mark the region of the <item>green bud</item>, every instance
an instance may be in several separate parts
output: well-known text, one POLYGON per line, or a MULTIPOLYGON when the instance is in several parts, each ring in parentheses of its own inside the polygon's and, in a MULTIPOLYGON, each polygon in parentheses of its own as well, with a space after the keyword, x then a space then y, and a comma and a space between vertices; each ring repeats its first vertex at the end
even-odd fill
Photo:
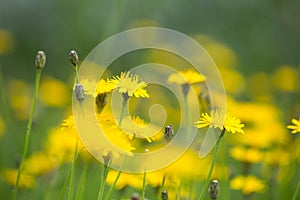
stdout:
POLYGON ((36 57, 35 62, 35 66, 36 64, 37 69, 41 69, 44 68, 46 61, 46 56, 44 52, 42 51, 38 51, 36 57))

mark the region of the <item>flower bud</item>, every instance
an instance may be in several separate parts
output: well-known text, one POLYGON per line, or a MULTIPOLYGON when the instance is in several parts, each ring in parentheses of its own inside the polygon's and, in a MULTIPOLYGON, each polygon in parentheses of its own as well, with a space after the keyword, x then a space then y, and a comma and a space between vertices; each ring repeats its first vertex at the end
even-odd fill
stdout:
POLYGON ((164 136, 165 140, 169 142, 173 137, 174 135, 174 131, 172 127, 172 125, 169 125, 165 127, 164 132, 164 136))
POLYGON ((42 51, 38 51, 36 57, 35 62, 35 66, 36 64, 37 69, 41 69, 44 68, 46 61, 46 56, 44 52, 42 51))
POLYGON ((131 197, 131 200, 141 200, 142 199, 139 194, 135 193, 133 193, 131 197))
POLYGON ((219 196, 220 190, 220 186, 218 180, 212 180, 210 185, 209 188, 209 195, 211 200, 216 200, 219 196))
POLYGON ((69 54, 69 60, 73 66, 76 66, 78 64, 79 60, 77 52, 75 50, 71 50, 69 54))
POLYGON ((165 190, 163 190, 161 196, 162 200, 168 200, 168 192, 165 190))
POLYGON ((80 84, 76 84, 75 87, 75 93, 76 97, 79 102, 83 101, 85 98, 84 89, 82 85, 80 84))

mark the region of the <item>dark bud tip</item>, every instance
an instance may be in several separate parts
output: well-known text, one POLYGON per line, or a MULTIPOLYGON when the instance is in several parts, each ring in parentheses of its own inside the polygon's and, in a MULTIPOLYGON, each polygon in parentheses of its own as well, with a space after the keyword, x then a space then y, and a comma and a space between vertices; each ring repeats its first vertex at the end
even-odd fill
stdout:
POLYGON ((163 190, 161 195, 162 199, 163 200, 168 200, 168 192, 165 190, 163 190))
POLYGON ((211 200, 215 200, 219 197, 220 189, 220 185, 218 181, 219 180, 212 180, 209 187, 209 195, 211 200))
POLYGON ((71 50, 69 54, 69 60, 72 65, 75 66, 78 64, 79 60, 77 52, 75 50, 71 50))
POLYGON ((35 66, 36 64, 37 69, 41 69, 44 68, 46 61, 46 54, 42 51, 38 51, 36 57, 35 62, 35 66))

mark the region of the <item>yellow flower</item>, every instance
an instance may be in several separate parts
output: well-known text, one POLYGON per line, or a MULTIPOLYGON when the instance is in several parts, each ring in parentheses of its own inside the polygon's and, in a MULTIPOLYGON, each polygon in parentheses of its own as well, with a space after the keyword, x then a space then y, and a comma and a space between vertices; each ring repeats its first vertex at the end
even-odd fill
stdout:
POLYGON ((224 127, 226 131, 230 133, 244 133, 243 129, 244 125, 243 123, 242 125, 240 119, 237 118, 230 115, 231 114, 226 114, 217 110, 211 112, 211 116, 206 113, 202 113, 200 119, 200 120, 195 122, 195 127, 199 128, 203 128, 209 126, 209 127, 218 128, 223 131, 224 127))
MULTIPOLYGON (((13 186, 16 182, 18 171, 17 169, 4 169, 2 172, 3 177, 4 181, 13 186)), ((24 187, 26 188, 30 188, 34 187, 35 183, 35 179, 34 176, 23 173, 22 172, 19 181, 19 186, 20 188, 24 187)))
POLYGON ((264 155, 262 152, 255 148, 249 148, 247 149, 243 147, 238 146, 233 148, 230 151, 230 155, 234 158, 239 161, 250 163, 257 163, 261 161, 262 161, 264 155))
POLYGON ((71 95, 70 92, 68 88, 62 81, 55 79, 51 77, 45 77, 41 83, 40 88, 40 98, 42 103, 48 106, 57 107, 61 107, 65 106, 68 102, 71 95))
POLYGON ((191 69, 187 71, 180 71, 177 73, 171 74, 168 78, 167 82, 170 83, 174 83, 180 85, 189 84, 193 84, 198 83, 205 82, 205 78, 202 74, 198 73, 191 69))
POLYGON ((149 98, 149 95, 145 89, 144 89, 147 85, 145 82, 141 81, 138 75, 134 75, 129 72, 122 72, 120 76, 117 76, 112 79, 112 82, 116 84, 116 90, 121 93, 127 93, 129 97, 133 96, 134 95, 136 97, 149 98))
POLYGON ((25 160, 24 165, 24 172, 25 172, 31 175, 40 175, 48 172, 56 168, 57 164, 56 160, 54 157, 50 156, 43 152, 39 152, 30 156, 30 157, 25 160))
POLYGON ((288 129, 292 129, 292 133, 294 134, 298 132, 300 132, 300 118, 299 120, 293 119, 292 120, 293 125, 288 125, 287 127, 288 129))
POLYGON ((0 29, 0 55, 2 54, 6 54, 10 52, 14 49, 15 43, 14 37, 11 31, 3 29, 0 29))
POLYGON ((105 80, 103 79, 99 80, 96 84, 96 82, 97 81, 84 79, 79 82, 83 85, 84 89, 86 95, 91 95, 95 97, 99 94, 102 94, 112 92, 116 87, 117 82, 113 81, 109 79, 105 80))
POLYGON ((256 177, 252 175, 248 175, 250 176, 238 176, 234 178, 230 181, 230 188, 234 190, 241 190, 245 195, 249 195, 256 192, 260 192, 265 188, 265 184, 259 179, 256 177))
POLYGON ((279 91, 293 92, 297 92, 299 87, 299 81, 298 83, 299 77, 299 73, 295 67, 289 66, 281 66, 280 68, 276 70, 273 76, 273 83, 276 89, 281 90, 279 91))
MULTIPOLYGON (((144 122, 145 121, 136 116, 128 116, 123 119, 123 124, 122 122, 121 129, 127 134, 128 134, 131 139, 135 138, 136 137, 140 138, 144 138, 149 142, 151 143, 154 139, 155 138, 151 136, 157 133, 160 131, 159 127, 156 127, 152 125, 148 125, 148 124, 144 122)), ((163 135, 161 134, 160 134, 161 136, 163 135)))

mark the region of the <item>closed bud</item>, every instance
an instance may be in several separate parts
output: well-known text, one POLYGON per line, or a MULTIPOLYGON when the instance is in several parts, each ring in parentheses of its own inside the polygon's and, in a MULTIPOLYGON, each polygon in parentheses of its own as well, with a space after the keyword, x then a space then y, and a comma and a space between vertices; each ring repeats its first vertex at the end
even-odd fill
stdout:
POLYGON ((165 140, 169 142, 173 138, 174 134, 174 129, 173 131, 172 125, 169 125, 165 127, 164 132, 164 136, 165 140))
POLYGON ((82 85, 80 84, 76 84, 75 87, 75 91, 76 99, 80 102, 82 102, 85 98, 84 89, 82 85))
POLYGON ((141 200, 142 199, 139 194, 135 193, 133 193, 131 197, 131 200, 141 200))
POLYGON ((168 192, 165 190, 163 190, 161 196, 162 200, 168 200, 168 192))
POLYGON ((220 185, 218 181, 219 180, 212 180, 210 185, 209 188, 209 195, 211 200, 215 200, 219 197, 220 189, 220 185))
POLYGON ((71 50, 69 54, 69 60, 73 66, 76 66, 78 64, 79 60, 77 52, 75 50, 71 50))
POLYGON ((44 68, 46 61, 46 56, 44 52, 42 51, 38 51, 36 57, 35 62, 35 66, 36 64, 37 69, 41 69, 44 68))

